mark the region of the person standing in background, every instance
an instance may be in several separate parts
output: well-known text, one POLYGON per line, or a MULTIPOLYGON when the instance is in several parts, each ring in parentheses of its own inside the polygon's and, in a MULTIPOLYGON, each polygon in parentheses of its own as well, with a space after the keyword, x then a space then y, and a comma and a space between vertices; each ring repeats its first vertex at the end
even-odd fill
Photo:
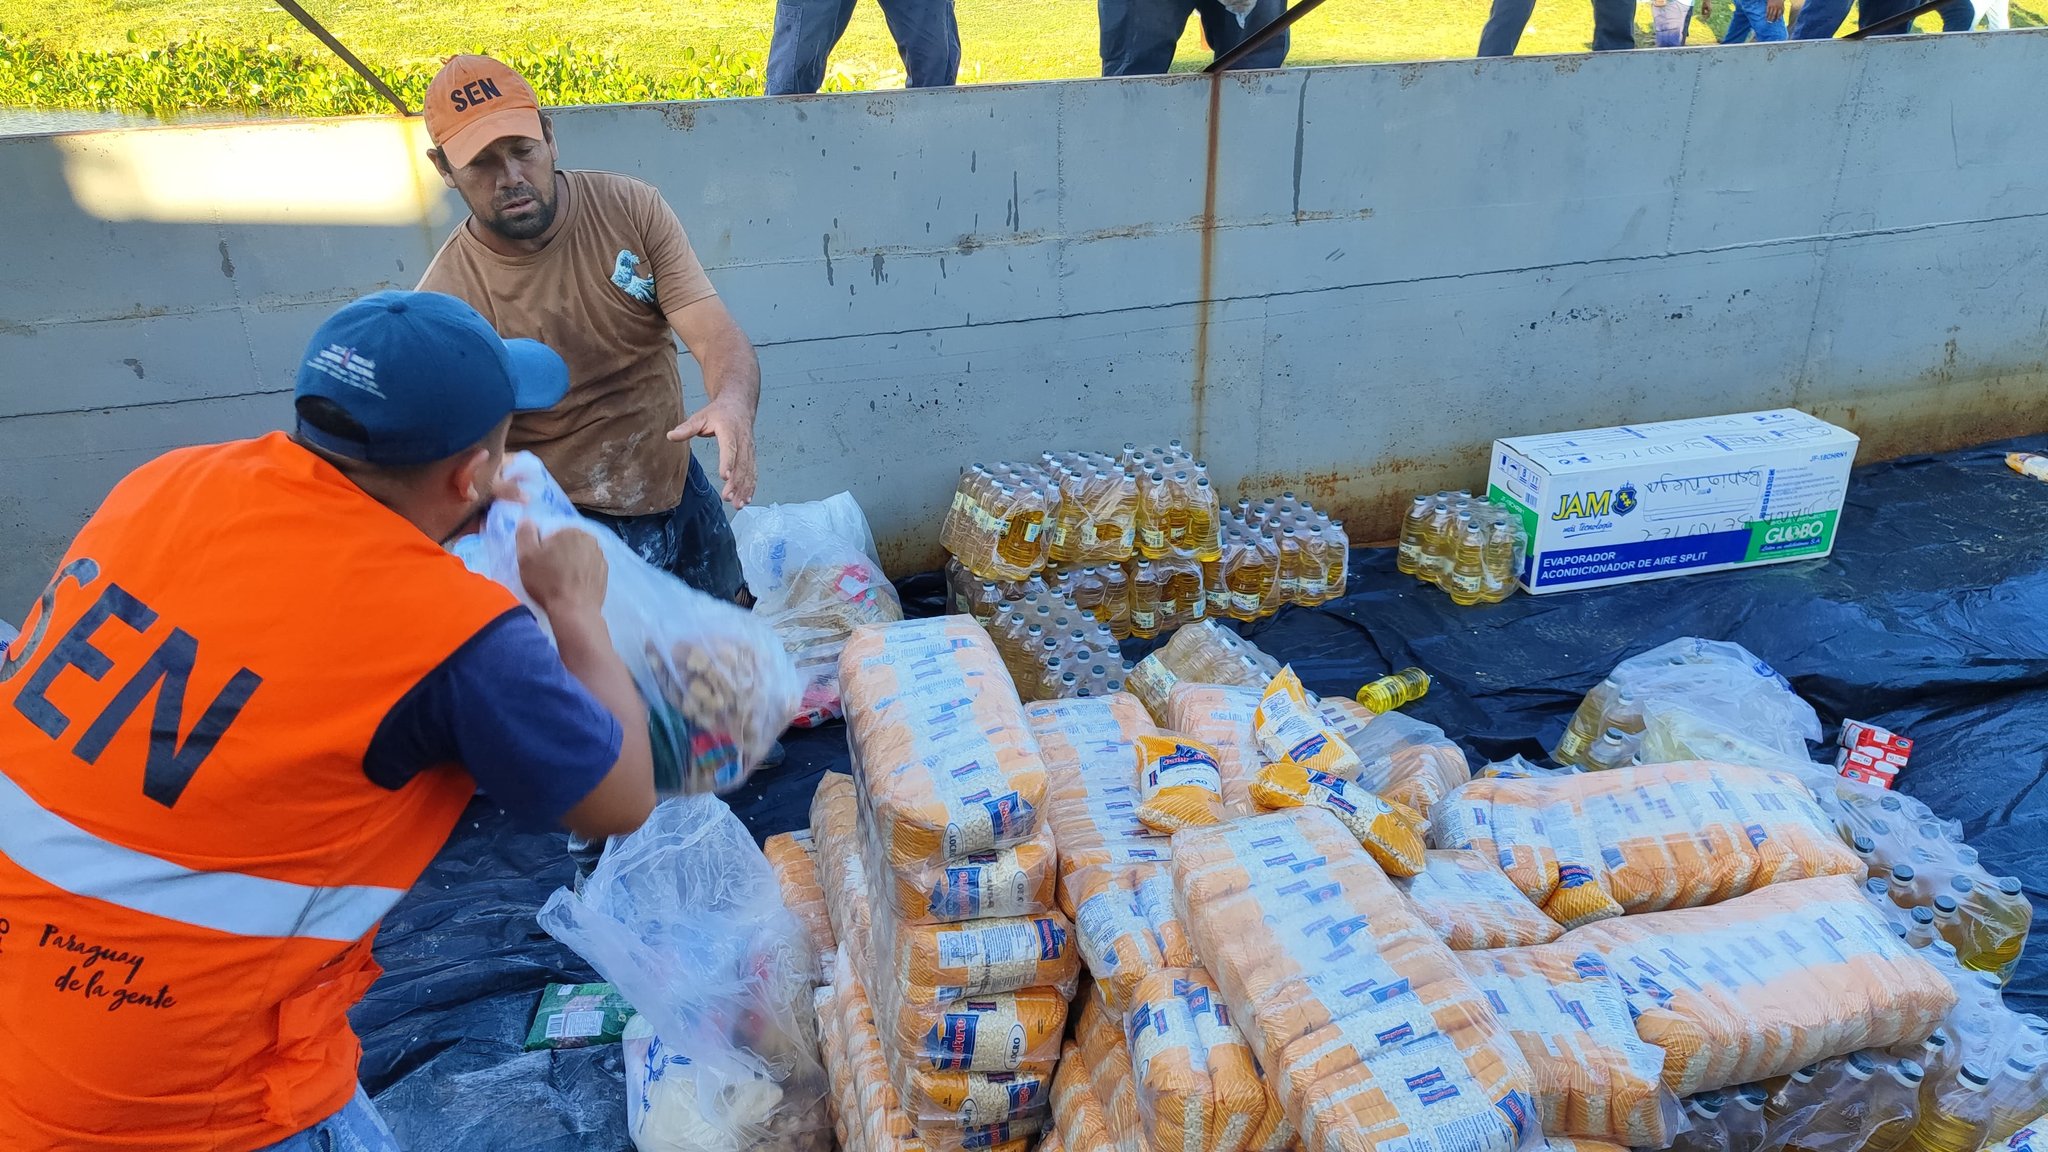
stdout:
MULTIPOLYGON (((777 0, 767 68, 767 95, 813 94, 822 86, 830 54, 847 29, 857 0, 777 0)), ((905 67, 907 88, 951 87, 956 81, 962 55, 953 0, 878 0, 905 67)))
POLYGON ((1737 44, 1746 42, 1752 34, 1759 43, 1787 41, 1789 34, 1785 19, 1785 0, 1730 0, 1734 12, 1722 44, 1737 44))
MULTIPOLYGON (((1222 0, 1097 0, 1102 74, 1106 77, 1164 75, 1171 70, 1177 47, 1191 16, 1199 17, 1206 42, 1218 58, 1240 46, 1284 13, 1287 0, 1258 0, 1226 6, 1222 0)), ((1289 49, 1290 33, 1284 30, 1234 65, 1233 69, 1270 69, 1283 67, 1289 49)))
MULTIPOLYGON (((1661 48, 1685 46, 1692 17, 1691 0, 1652 0, 1652 27, 1656 45, 1661 48)), ((1711 0, 1701 0, 1701 19, 1711 18, 1711 0)))
MULTIPOLYGON (((1493 0, 1489 17, 1482 33, 1477 55, 1481 57, 1513 56, 1533 12, 1535 0, 1493 0)), ((1634 30, 1635 0, 1594 0, 1594 33, 1592 47, 1594 51, 1627 50, 1635 47, 1634 30)))

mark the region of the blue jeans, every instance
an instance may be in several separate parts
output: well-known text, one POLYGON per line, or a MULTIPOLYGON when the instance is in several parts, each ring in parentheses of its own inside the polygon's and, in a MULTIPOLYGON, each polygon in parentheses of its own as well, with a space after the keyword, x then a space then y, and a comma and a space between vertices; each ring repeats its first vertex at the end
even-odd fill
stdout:
MULTIPOLYGON (((1217 0, 1097 0, 1102 73, 1105 77, 1159 75, 1170 72, 1176 48, 1191 15, 1199 16, 1210 48, 1218 57, 1236 47, 1283 14, 1287 0, 1259 0, 1242 23, 1217 0)), ((1284 66, 1291 33, 1283 31, 1233 67, 1241 69, 1272 69, 1284 66)))
MULTIPOLYGON (((777 0, 767 70, 768 95, 816 93, 822 85, 829 56, 850 23, 856 0, 777 0)), ((961 51, 953 0, 878 0, 898 49, 911 88, 951 86, 957 80, 961 51)))
MULTIPOLYGON (((1493 0, 1488 20, 1483 31, 1477 55, 1483 57, 1512 56, 1534 10, 1535 0, 1493 0)), ((1596 51, 1627 50, 1635 47, 1634 32, 1635 0, 1594 0, 1594 32, 1592 48, 1596 51)))
POLYGON ((691 457, 682 501, 671 511, 638 516, 616 516, 584 509, 580 510, 588 518, 611 529, 641 557, 654 566, 672 574, 699 591, 728 602, 738 602, 744 584, 736 549, 736 543, 722 501, 695 456, 691 457))
MULTIPOLYGON (((1807 0, 1791 35, 1793 39, 1821 39, 1835 36, 1846 19, 1851 0, 1807 0)), ((1967 31, 1976 22, 1977 14, 1974 0, 1956 0, 1938 10, 1944 22, 1944 31, 1967 31)), ((1915 6, 1910 0, 1865 0, 1861 7, 1859 21, 1861 26, 1867 27, 1915 6)), ((1902 28, 1890 34, 1904 34, 1902 28)))
POLYGON ((303 1132, 271 1146, 261 1152, 402 1152, 400 1146, 364 1091, 359 1086, 356 1095, 340 1112, 303 1132))
POLYGON ((1782 13, 1777 20, 1767 19, 1767 0, 1732 0, 1734 12, 1722 44, 1736 44, 1745 42, 1753 32, 1758 42, 1775 42, 1787 40, 1788 32, 1782 13))

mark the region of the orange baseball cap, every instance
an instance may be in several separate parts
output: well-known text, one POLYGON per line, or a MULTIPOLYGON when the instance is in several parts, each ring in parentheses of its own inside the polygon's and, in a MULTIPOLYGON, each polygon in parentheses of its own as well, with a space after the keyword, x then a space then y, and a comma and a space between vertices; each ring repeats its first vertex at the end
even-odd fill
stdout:
POLYGON ((501 137, 516 136, 539 140, 543 138, 538 100, 531 86, 512 68, 485 55, 461 55, 450 58, 431 81, 425 97, 424 119, 431 139, 444 153, 451 166, 460 168, 471 162, 477 153, 501 137))

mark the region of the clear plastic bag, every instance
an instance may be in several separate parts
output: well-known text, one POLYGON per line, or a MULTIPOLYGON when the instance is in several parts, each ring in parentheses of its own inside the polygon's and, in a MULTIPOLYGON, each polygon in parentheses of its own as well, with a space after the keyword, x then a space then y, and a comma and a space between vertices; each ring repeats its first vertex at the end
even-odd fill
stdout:
POLYGON ((865 516, 850 493, 842 492, 823 501, 748 507, 735 514, 732 525, 743 574, 755 600, 754 613, 774 627, 805 680, 801 711, 794 721, 797 727, 814 727, 841 715, 838 658, 852 629, 863 624, 892 622, 904 618, 899 599, 881 567, 865 516))
POLYGON ((603 613, 614 645, 647 704, 657 789, 664 794, 730 791, 745 781, 797 714, 803 682, 774 630, 745 611, 707 596, 645 561, 613 533, 581 516, 535 455, 522 452, 506 457, 501 478, 517 485, 523 500, 500 500, 490 507, 482 533, 459 542, 455 550, 473 570, 503 585, 531 606, 520 579, 516 540, 520 524, 532 520, 544 535, 573 528, 597 538, 609 567, 603 613))
POLYGON ((1748 740, 1800 760, 1808 759, 1806 744, 1819 742, 1823 732, 1817 714, 1772 667, 1738 644, 1686 636, 1619 663, 1609 677, 1621 692, 1632 694, 1647 716, 1657 703, 1675 704, 1724 730, 1744 734, 1748 740))
POLYGON ((1439 728, 1395 711, 1374 715, 1352 700, 1332 697, 1319 702, 1323 719, 1345 740, 1359 761, 1356 782, 1387 800, 1407 806, 1427 819, 1433 806, 1471 778, 1470 764, 1459 746, 1439 728))
POLYGON ((643 1088, 628 1123, 640 1152, 737 1152, 793 1148, 830 1129, 823 1102, 828 1087, 819 1059, 813 999, 816 966, 804 928, 783 905, 775 873, 742 823, 722 801, 704 795, 663 801, 638 832, 612 840, 580 891, 558 890, 539 913, 540 927, 584 958, 632 1004, 652 1031, 634 1061, 643 1088))

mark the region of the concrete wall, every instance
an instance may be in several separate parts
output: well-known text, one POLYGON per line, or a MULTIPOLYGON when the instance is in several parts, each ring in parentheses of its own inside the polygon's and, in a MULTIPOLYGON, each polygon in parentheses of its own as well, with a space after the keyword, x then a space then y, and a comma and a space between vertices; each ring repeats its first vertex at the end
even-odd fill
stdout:
MULTIPOLYGON (((1227 492, 1293 487, 1332 504, 1370 538, 1414 489, 1478 483, 1491 438, 1540 430, 1795 404, 1858 430, 1866 459, 2048 428, 2048 117, 2037 78, 2048 73, 2048 32, 1307 70, 1266 74, 572 110, 556 117, 566 165, 627 170, 663 187, 763 358, 762 499, 804 499, 852 488, 899 571, 935 561, 936 519, 963 462, 1181 436, 1204 454, 1227 492)), ((0 245, 0 616, 19 617, 73 529, 122 471, 162 449, 277 427, 301 343, 327 309, 359 292, 413 282, 457 213, 421 161, 417 124, 364 120, 0 140, 0 182, 10 201, 0 245)))

